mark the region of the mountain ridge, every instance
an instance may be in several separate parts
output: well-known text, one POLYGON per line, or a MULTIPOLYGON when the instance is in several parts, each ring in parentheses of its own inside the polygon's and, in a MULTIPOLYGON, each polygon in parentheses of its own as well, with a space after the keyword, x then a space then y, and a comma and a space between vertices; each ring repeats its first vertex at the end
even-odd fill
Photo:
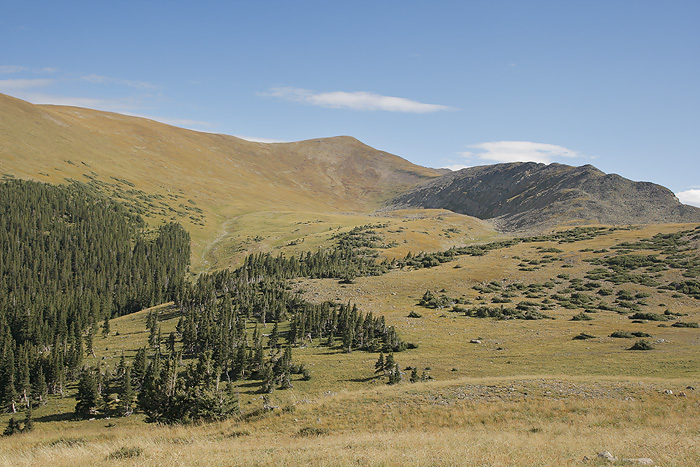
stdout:
POLYGON ((410 208, 441 208, 491 221, 499 229, 509 231, 540 229, 569 224, 614 224, 685 222, 700 222, 700 209, 682 204, 668 188, 649 182, 635 182, 615 174, 607 174, 589 164, 578 167, 555 163, 515 162, 465 168, 448 174, 412 189, 388 202, 386 209, 410 208))

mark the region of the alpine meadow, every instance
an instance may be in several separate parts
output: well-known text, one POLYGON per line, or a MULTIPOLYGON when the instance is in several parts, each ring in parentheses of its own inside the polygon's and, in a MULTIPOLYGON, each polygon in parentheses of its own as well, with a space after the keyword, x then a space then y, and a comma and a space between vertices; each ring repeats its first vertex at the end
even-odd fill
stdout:
POLYGON ((139 117, 63 105, 38 105, 0 93, 0 425, 0 465, 450 465, 495 466, 637 465, 700 466, 700 209, 680 202, 668 188, 649 182, 635 182, 590 166, 510 162, 452 170, 425 168, 346 136, 282 143, 251 142, 232 136, 187 130, 139 117))

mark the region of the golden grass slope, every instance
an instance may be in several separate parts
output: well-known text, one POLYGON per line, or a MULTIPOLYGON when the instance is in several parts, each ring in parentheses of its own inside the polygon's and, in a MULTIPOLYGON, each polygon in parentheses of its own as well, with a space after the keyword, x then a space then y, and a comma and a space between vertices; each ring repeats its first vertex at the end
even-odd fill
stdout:
POLYGON ((439 175, 437 171, 417 166, 397 156, 373 149, 350 137, 337 137, 290 143, 267 144, 247 141, 230 136, 191 131, 140 118, 74 107, 38 106, 0 94, 0 173, 4 178, 12 177, 64 184, 69 179, 96 184, 109 194, 144 210, 153 224, 168 220, 179 220, 193 237, 193 262, 196 270, 210 267, 201 256, 219 237, 227 235, 226 223, 237 216, 259 211, 301 211, 321 213, 370 213, 398 192, 439 175))

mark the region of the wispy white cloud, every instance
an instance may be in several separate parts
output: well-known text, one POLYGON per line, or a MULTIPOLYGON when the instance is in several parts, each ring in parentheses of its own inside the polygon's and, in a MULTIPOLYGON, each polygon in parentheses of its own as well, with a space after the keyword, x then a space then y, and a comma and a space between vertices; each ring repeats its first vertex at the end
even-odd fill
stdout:
POLYGON ((135 88, 140 89, 154 89, 158 87, 147 82, 115 78, 94 74, 89 74, 81 77, 82 80, 92 83, 105 84, 109 84, 126 86, 135 88))
POLYGON ((27 89, 50 86, 55 81, 51 79, 8 79, 6 80, 0 80, 0 92, 5 93, 10 93, 27 89))
POLYGON ((21 72, 25 70, 25 68, 21 66, 9 65, 0 65, 0 74, 6 74, 17 73, 21 72))
POLYGON ((676 194, 677 197, 682 203, 692 205, 700 208, 700 189, 690 189, 688 190, 677 193, 676 194))
POLYGON ((565 147, 557 145, 524 141, 497 141, 481 143, 469 147, 475 150, 458 153, 465 159, 463 163, 456 163, 447 167, 454 170, 475 165, 474 161, 483 161, 499 163, 510 162, 527 162, 550 163, 565 158, 579 158, 583 156, 575 151, 569 149, 565 147))
POLYGON ((336 91, 319 93, 307 89, 288 87, 277 87, 260 94, 295 102, 300 102, 316 106, 330 108, 347 109, 363 111, 384 111, 410 113, 429 113, 455 109, 444 105, 430 104, 415 101, 401 97, 385 96, 374 93, 361 91, 355 92, 336 91))

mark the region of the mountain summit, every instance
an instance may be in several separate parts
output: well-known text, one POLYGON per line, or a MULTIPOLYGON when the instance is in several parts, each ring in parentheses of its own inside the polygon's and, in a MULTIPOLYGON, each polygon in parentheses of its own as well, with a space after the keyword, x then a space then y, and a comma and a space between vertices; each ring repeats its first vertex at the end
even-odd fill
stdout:
POLYGON ((650 182, 635 182, 614 174, 606 174, 591 165, 576 167, 555 163, 547 165, 541 163, 528 162, 524 163, 507 163, 467 168, 447 174, 402 194, 388 203, 388 208, 442 208, 483 219, 491 220, 499 229, 511 231, 552 227, 557 225, 598 223, 608 224, 700 222, 700 209, 680 203, 673 193, 665 187, 650 182))

